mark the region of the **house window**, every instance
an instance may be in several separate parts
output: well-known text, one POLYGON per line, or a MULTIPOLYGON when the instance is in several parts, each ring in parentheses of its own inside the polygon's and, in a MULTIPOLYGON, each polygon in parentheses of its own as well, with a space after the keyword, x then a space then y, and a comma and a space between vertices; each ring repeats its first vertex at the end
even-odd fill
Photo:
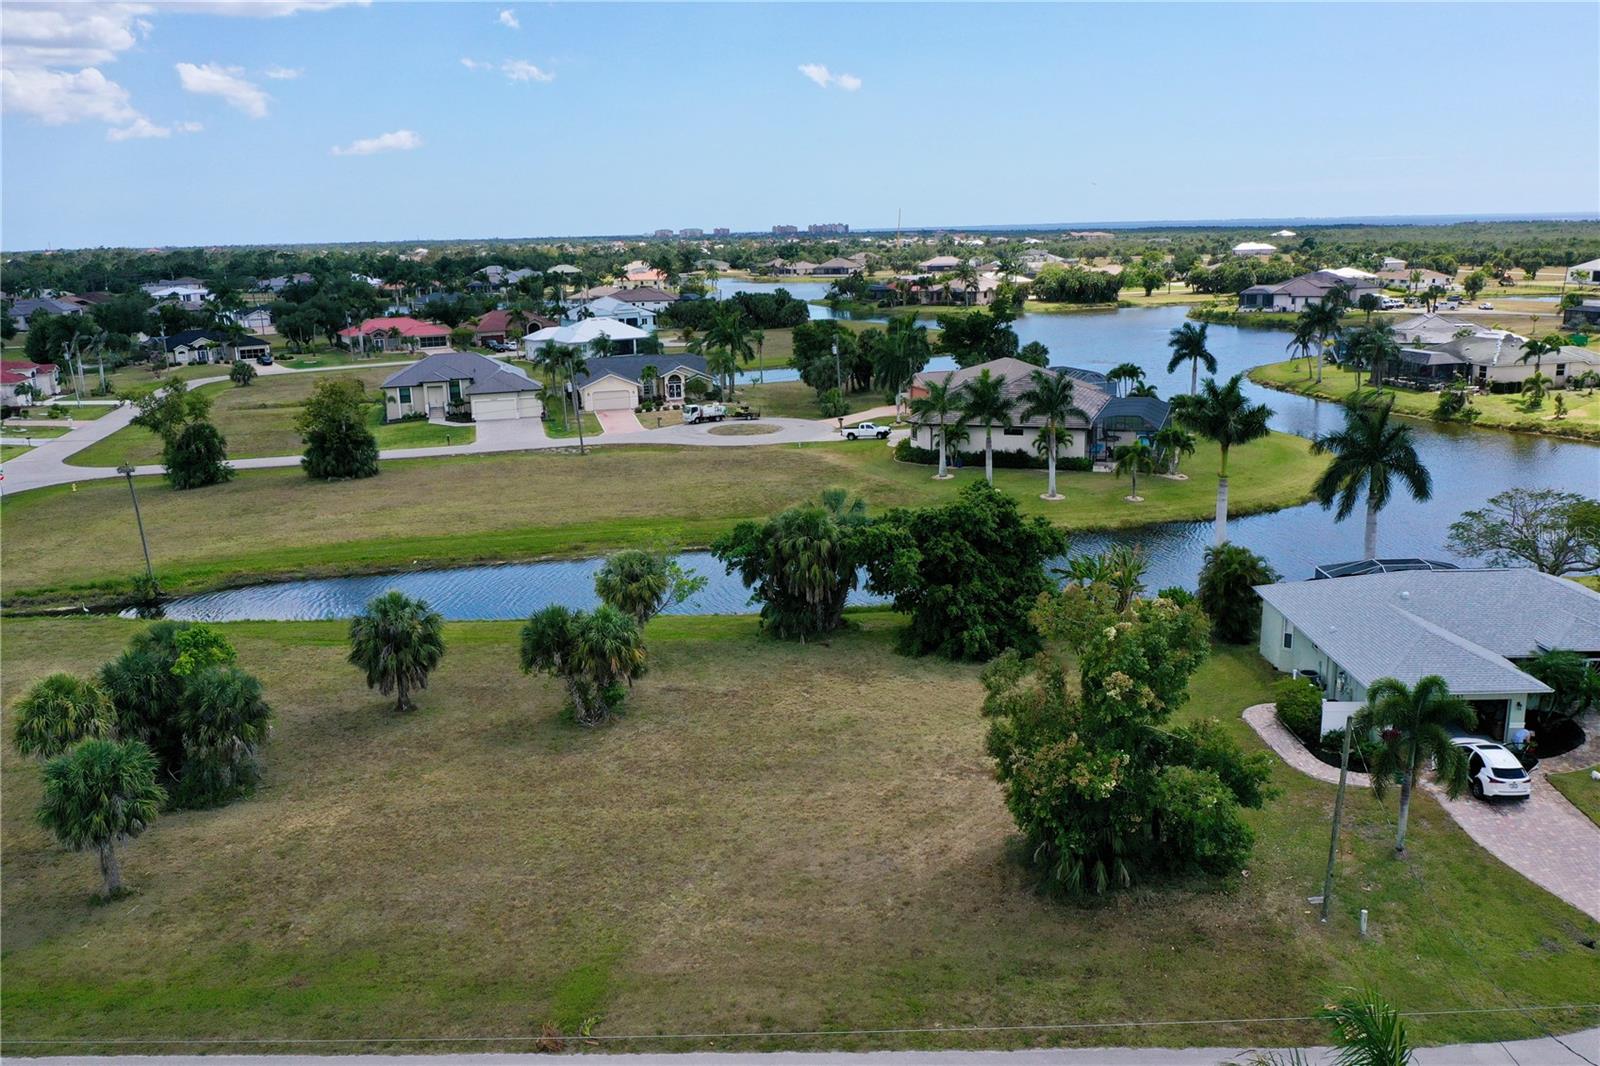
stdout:
POLYGON ((1555 368, 1555 376, 1562 377, 1566 375, 1566 364, 1557 364, 1555 368))
POLYGON ((1003 429, 1003 435, 1008 436, 1023 436, 1025 431, 1021 428, 1010 427, 1003 429))
POLYGON ((410 387, 399 387, 399 402, 404 405, 409 405, 412 401, 412 391, 410 387))
POLYGON ((668 376, 667 383, 667 398, 670 400, 682 400, 684 392, 684 382, 681 376, 676 375, 668 376))
POLYGON ((451 403, 458 404, 462 402, 461 379, 451 379, 449 382, 449 394, 451 403))
POLYGON ((1293 649, 1293 631, 1286 629, 1282 636, 1282 647, 1287 650, 1293 649))

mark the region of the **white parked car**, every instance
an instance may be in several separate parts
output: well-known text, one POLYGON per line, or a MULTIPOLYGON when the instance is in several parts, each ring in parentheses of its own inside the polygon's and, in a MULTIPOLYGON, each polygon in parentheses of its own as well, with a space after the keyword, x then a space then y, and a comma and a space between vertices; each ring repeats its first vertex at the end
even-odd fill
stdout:
POLYGON ((1501 744, 1475 737, 1456 737, 1453 742, 1456 746, 1466 749, 1469 754, 1469 787, 1472 795, 1480 799, 1502 797, 1527 799, 1531 792, 1531 778, 1515 755, 1501 744))
POLYGON ((846 438, 853 441, 862 438, 870 438, 887 439, 890 433, 889 427, 881 426, 869 421, 844 428, 843 433, 846 438))
POLYGON ((1485 301, 1478 305, 1479 309, 1484 310, 1494 310, 1493 302, 1485 301))
POLYGON ((1394 297, 1381 297, 1380 308, 1383 310, 1397 310, 1402 309, 1405 305, 1405 301, 1394 297))

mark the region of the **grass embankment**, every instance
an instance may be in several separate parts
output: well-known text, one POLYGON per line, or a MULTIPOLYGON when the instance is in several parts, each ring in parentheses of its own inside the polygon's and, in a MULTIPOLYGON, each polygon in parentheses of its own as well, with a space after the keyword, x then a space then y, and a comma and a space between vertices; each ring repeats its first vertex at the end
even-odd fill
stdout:
MULTIPOLYGON (((243 388, 226 381, 203 386, 199 391, 213 399, 211 417, 227 441, 230 459, 298 454, 305 447, 294 423, 317 382, 345 375, 343 371, 324 374, 283 374, 258 376, 252 385, 243 388)), ((382 422, 382 405, 374 401, 367 409, 368 424, 381 448, 418 447, 443 445, 469 443, 476 433, 470 424, 439 426, 423 421, 382 422)), ((130 425, 68 457, 68 464, 80 466, 115 466, 126 460, 138 464, 160 464, 162 449, 158 436, 148 430, 130 425)), ((371 370, 358 377, 375 397, 376 384, 392 370, 371 370)))
MULTIPOLYGON (((1456 424, 1600 441, 1600 394, 1593 390, 1566 390, 1548 393, 1541 407, 1529 410, 1519 394, 1472 394, 1470 404, 1479 414, 1475 422, 1456 424), (1555 397, 1559 395, 1566 402, 1566 418, 1554 418, 1555 397)), ((1307 362, 1290 360, 1254 367, 1249 373, 1250 380, 1274 389, 1341 402, 1347 400, 1356 388, 1355 372, 1330 364, 1323 367, 1323 382, 1319 385, 1306 372, 1307 362)), ((1393 396, 1395 413, 1430 420, 1440 394, 1387 388, 1382 392, 1385 399, 1393 396)), ((1364 388, 1367 375, 1361 375, 1364 388)))
POLYGON ((1592 821, 1600 826, 1600 782, 1591 777, 1591 773, 1600 766, 1547 775, 1548 782, 1553 786, 1577 808, 1592 821))
MULTIPOLYGON (((268 578, 555 556, 575 557, 627 546, 703 546, 740 519, 763 517, 839 485, 861 494, 872 509, 939 504, 982 475, 980 468, 964 468, 953 481, 933 481, 931 467, 896 462, 882 442, 728 448, 601 446, 589 456, 528 452, 386 462, 376 478, 330 484, 308 480, 299 469, 243 470, 233 481, 201 490, 174 492, 159 478, 138 479, 140 501, 156 569, 168 591, 180 592, 268 578), (436 522, 418 517, 418 500, 426 500, 436 522)), ((125 486, 113 480, 31 491, 6 499, 6 536, 0 543, 0 574, 7 604, 100 602, 120 596, 143 563, 125 486)), ((1153 477, 1140 483, 1146 502, 1126 504, 1127 482, 1105 474, 1061 473, 1061 502, 1043 502, 1044 471, 997 470, 996 485, 1016 496, 1026 512, 1045 515, 1067 528, 1123 528, 1161 521, 1206 518, 1214 507, 1216 450, 1205 444, 1185 466, 1195 476, 1182 482, 1153 477)), ((1230 462, 1232 514, 1242 514, 1300 503, 1324 464, 1301 438, 1278 434, 1234 452, 1230 462)))
MULTIPOLYGON (((258 791, 227 808, 165 816, 123 853, 132 899, 96 905, 94 859, 61 851, 33 821, 40 771, 5 745, 3 787, 7 1038, 152 1038, 536 1036, 542 1023, 606 1034, 837 1030, 1307 1016, 1338 986, 1376 986, 1402 1009, 1463 1010, 1590 1002, 1600 971, 1591 942, 1600 927, 1481 852, 1425 792, 1414 803, 1406 860, 1392 858, 1393 808, 1356 791, 1347 804, 1333 921, 1324 928, 1304 898, 1320 887, 1333 789, 1278 767, 1282 796, 1248 818, 1259 834, 1247 875, 1224 885, 1146 886, 1089 907, 1043 897, 1016 863, 1013 825, 984 752, 978 667, 902 657, 892 650, 897 615, 857 615, 860 628, 808 646, 758 638, 753 618, 660 619, 649 627, 650 673, 629 692, 626 716, 600 731, 565 723, 557 684, 517 672, 515 623, 451 624, 443 664, 413 715, 398 718, 347 663, 342 623, 224 626, 278 714, 258 791), (1356 935, 1357 909, 1370 910, 1370 937, 1356 935)), ((1315 1023, 639 1043, 605 1050, 1026 1046, 1033 1043, 1247 1045, 1310 1042, 1326 1036, 1315 1023)), ((6 620, 5 703, 52 669, 81 671, 116 654, 139 624, 112 619, 6 620)), ((1196 675, 1186 715, 1210 715, 1255 749, 1239 708, 1269 698, 1270 672, 1250 647, 1216 654, 1196 675)), ((1411 1030, 1423 1042, 1526 1037, 1596 1023, 1594 1010, 1416 1017, 1411 1030)))

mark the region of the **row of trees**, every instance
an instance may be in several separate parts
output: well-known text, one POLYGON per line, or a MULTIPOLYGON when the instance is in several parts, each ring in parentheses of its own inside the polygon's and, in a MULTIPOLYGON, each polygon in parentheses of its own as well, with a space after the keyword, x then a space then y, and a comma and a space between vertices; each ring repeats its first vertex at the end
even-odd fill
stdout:
POLYGON ((43 797, 36 817, 65 848, 96 852, 106 897, 115 897, 123 889, 117 847, 146 830, 161 810, 217 807, 249 792, 260 778, 259 751, 270 730, 272 715, 257 678, 237 666, 237 651, 216 627, 161 621, 133 637, 126 650, 91 679, 58 672, 35 684, 15 707, 12 740, 19 754, 43 760, 43 797))

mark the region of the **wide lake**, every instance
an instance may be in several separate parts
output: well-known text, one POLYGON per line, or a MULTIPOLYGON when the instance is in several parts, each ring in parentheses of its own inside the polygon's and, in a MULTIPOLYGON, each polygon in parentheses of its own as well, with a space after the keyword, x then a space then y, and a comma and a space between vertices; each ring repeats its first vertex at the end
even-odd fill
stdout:
MULTIPOLYGON (((168 617, 201 620, 278 619, 293 620, 349 617, 371 596, 393 587, 424 597, 450 620, 513 619, 554 602, 582 608, 595 603, 592 581, 598 560, 574 560, 287 582, 189 597, 167 605, 168 617)), ((1469 561, 1450 557, 1444 547, 1447 526, 1462 513, 1509 487, 1556 488, 1600 496, 1600 446, 1508 433, 1410 422, 1434 482, 1433 499, 1420 503, 1405 497, 1392 501, 1380 519, 1380 554, 1469 561)), ((1167 374, 1167 334, 1186 320, 1183 306, 1087 313, 1025 315, 1014 326, 1022 342, 1039 341, 1049 348, 1052 363, 1105 371, 1124 361, 1142 366, 1163 397, 1189 390, 1189 368, 1167 374)), ((1288 579, 1306 579, 1317 564, 1360 558, 1362 532, 1359 512, 1343 524, 1314 504, 1231 521, 1230 538, 1263 554, 1288 579)), ((1167 523, 1114 534, 1077 534, 1073 539, 1072 552, 1095 552, 1114 542, 1139 543, 1150 557, 1149 587, 1193 586, 1211 531, 1209 522, 1167 523)), ((1286 333, 1212 325, 1208 341, 1223 378, 1284 356, 1286 333)), ((1250 393, 1274 408, 1273 428, 1309 437, 1341 424, 1339 406, 1250 386, 1250 393)), ((747 591, 706 554, 686 554, 683 562, 710 579, 706 590, 677 609, 681 613, 732 613, 750 610, 747 591)), ((786 288, 801 299, 821 299, 827 288, 822 283, 760 284, 722 280, 722 290, 786 288)), ((793 378, 793 371, 767 371, 767 381, 793 378)), ((1211 477, 1214 471, 1191 469, 1193 477, 1211 477)), ((828 309, 812 305, 813 316, 828 309)), ((860 594, 852 602, 873 602, 860 594)))

